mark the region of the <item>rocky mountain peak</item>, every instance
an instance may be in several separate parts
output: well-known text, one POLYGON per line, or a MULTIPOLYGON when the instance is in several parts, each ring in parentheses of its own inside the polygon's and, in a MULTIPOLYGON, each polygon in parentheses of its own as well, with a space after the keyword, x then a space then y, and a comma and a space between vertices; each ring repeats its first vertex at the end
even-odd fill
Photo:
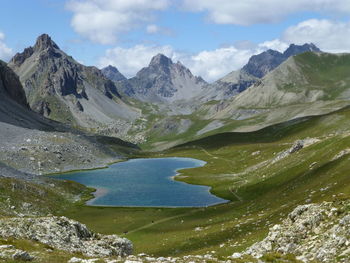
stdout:
POLYGON ((117 68, 111 65, 109 65, 101 70, 104 76, 109 79, 115 82, 123 80, 126 80, 126 77, 122 74, 121 74, 117 68))
POLYGON ((267 73, 271 71, 281 64, 290 57, 299 54, 310 51, 315 52, 321 52, 321 50, 311 43, 309 44, 299 45, 291 44, 287 50, 283 53, 275 50, 270 49, 259 54, 251 57, 248 62, 242 69, 254 77, 260 78, 264 77, 267 73))
POLYGON ((152 58, 150 63, 149 65, 150 67, 155 66, 169 67, 169 66, 173 64, 172 60, 166 56, 162 54, 158 54, 152 58))
POLYGON ((34 50, 36 51, 40 51, 45 50, 49 48, 59 49, 58 45, 54 42, 48 34, 43 34, 38 37, 34 46, 34 50))
POLYGON ((286 58, 288 58, 295 55, 306 52, 322 52, 317 46, 312 43, 306 43, 303 45, 299 45, 291 44, 288 48, 283 54, 286 58))

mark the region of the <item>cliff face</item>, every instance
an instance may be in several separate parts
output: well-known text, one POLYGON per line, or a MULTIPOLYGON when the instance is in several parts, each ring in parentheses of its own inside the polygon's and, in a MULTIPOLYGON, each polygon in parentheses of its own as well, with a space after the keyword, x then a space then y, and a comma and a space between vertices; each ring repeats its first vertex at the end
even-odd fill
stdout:
POLYGON ((0 61, 0 93, 2 93, 18 103, 26 107, 28 107, 27 99, 26 98, 25 93, 17 75, 8 67, 7 66, 5 62, 0 61))

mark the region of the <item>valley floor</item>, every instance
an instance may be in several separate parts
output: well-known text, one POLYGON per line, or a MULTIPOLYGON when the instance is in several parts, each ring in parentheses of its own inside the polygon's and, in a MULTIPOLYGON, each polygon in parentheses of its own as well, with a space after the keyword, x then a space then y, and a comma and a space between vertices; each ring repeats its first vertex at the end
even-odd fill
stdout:
MULTIPOLYGON (((235 262, 248 262, 252 260, 241 258, 235 259, 231 257, 233 253, 241 253, 258 241, 263 240, 274 225, 279 224, 299 205, 329 201, 346 215, 350 210, 342 202, 350 197, 350 108, 345 109, 322 116, 304 118, 268 127, 255 132, 218 134, 159 153, 145 153, 133 157, 164 157, 171 156, 196 158, 208 162, 204 167, 184 170, 176 179, 189 183, 212 186, 211 193, 231 201, 228 203, 206 208, 180 208, 176 209, 158 208, 116 208, 84 206, 82 202, 74 202, 82 191, 85 191, 84 198, 88 198, 90 191, 73 183, 68 184, 55 182, 68 195, 64 198, 56 191, 50 190, 39 184, 36 191, 31 192, 36 199, 41 191, 44 191, 48 205, 46 210, 56 215, 63 215, 85 224, 94 231, 104 234, 117 234, 132 240, 136 254, 143 253, 157 257, 181 257, 186 263, 194 259, 184 259, 186 255, 206 255, 207 259, 200 258, 200 262, 220 260, 235 262)), ((272 249, 264 259, 265 262, 299 262, 296 258, 299 254, 283 256, 272 249)), ((46 249, 42 245, 13 240, 7 241, 1 243, 13 243, 19 247, 37 250, 48 256, 46 249)), ((54 249, 52 253, 55 258, 52 262, 64 262, 76 255, 63 253, 54 249)), ((1 202, 14 195, 9 191, 0 193, 1 202)), ((346 254, 344 259, 334 258, 325 262, 341 262, 350 258, 350 254, 346 254)), ((17 186, 19 192, 23 191, 24 186, 17 186)), ((9 179, 0 178, 4 182, 9 179)), ((345 251, 349 246, 343 246, 345 251)))

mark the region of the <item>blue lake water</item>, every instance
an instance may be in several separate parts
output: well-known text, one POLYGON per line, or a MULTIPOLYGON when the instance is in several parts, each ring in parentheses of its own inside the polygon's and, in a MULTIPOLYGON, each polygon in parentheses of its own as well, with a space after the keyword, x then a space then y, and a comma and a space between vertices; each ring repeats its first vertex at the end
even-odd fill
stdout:
POLYGON ((154 158, 152 159, 134 159, 114 164, 105 169, 77 172, 52 176, 57 179, 70 180, 98 189, 96 197, 88 202, 89 205, 102 206, 129 206, 152 207, 203 207, 226 202, 228 202, 209 193, 209 187, 206 186, 192 185, 176 181, 172 179, 179 169, 200 167, 205 165, 204 161, 188 158, 154 158))

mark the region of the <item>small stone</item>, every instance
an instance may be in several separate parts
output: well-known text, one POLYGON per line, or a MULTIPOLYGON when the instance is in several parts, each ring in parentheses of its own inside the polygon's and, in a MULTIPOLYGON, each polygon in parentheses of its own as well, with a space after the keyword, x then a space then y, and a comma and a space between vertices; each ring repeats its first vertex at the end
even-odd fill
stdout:
POLYGON ((239 253, 235 252, 237 253, 233 253, 231 257, 231 258, 236 259, 240 258, 243 256, 241 255, 243 254, 239 253))
POLYGON ((32 257, 29 253, 25 251, 20 250, 18 251, 14 254, 13 254, 12 258, 15 260, 30 261, 31 261, 35 258, 33 257, 32 257))

